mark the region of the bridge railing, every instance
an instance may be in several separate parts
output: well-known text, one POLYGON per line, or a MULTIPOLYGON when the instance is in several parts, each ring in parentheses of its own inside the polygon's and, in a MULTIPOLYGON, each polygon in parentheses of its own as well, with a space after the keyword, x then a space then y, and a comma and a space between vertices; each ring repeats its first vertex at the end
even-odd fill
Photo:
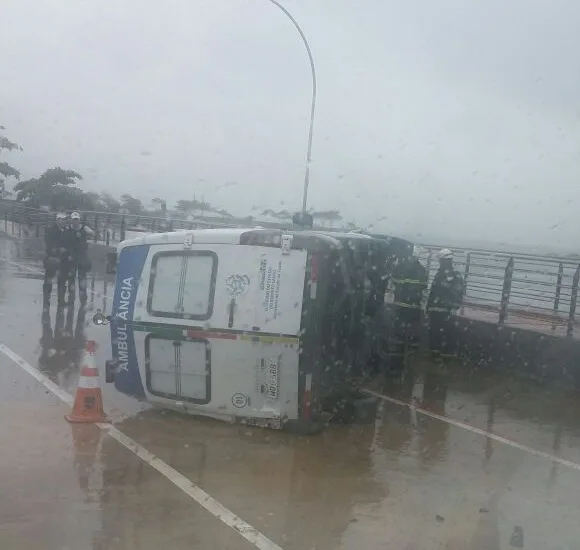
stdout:
MULTIPOLYGON (((579 260, 501 252, 469 250, 455 248, 454 253, 454 268, 464 276, 465 290, 462 311, 471 310, 487 312, 497 314, 497 323, 504 324, 508 319, 510 314, 534 320, 551 323, 553 330, 565 327, 567 336, 572 335, 577 319, 576 305, 580 275, 580 265, 579 260)), ((438 247, 426 247, 420 257, 423 264, 427 267, 430 286, 438 266, 438 247)))
MULTIPOLYGON (((580 274, 580 260, 484 250, 473 250, 454 248, 454 268, 461 272, 465 280, 465 291, 462 313, 484 312, 500 324, 508 322, 511 315, 551 324, 553 330, 565 331, 568 336, 572 336, 577 319, 577 299, 580 274)), ((143 231, 150 232, 223 227, 239 227, 258 224, 265 227, 283 227, 276 223, 238 219, 201 219, 189 220, 146 215, 119 214, 83 211, 81 215, 85 222, 96 230, 94 241, 112 246, 143 231)), ((25 207, 15 201, 1 200, 0 205, 0 231, 16 237, 44 237, 45 229, 53 222, 55 214, 43 210, 25 207)), ((440 248, 424 244, 420 259, 427 268, 430 286, 438 267, 437 252, 440 248)))

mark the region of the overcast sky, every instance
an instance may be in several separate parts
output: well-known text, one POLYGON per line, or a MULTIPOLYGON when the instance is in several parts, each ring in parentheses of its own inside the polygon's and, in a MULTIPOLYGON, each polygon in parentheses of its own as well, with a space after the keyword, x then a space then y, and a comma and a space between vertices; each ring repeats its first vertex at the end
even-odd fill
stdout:
MULTIPOLYGON (((578 66, 580 3, 576 0, 359 0, 281 0, 299 21, 311 44, 317 67, 318 91, 309 205, 318 209, 338 208, 346 219, 396 234, 416 235, 422 241, 453 239, 578 247, 580 190, 580 71, 578 66)), ((0 75, 0 125, 7 126, 6 134, 25 148, 8 159, 29 178, 54 165, 77 170, 84 176, 83 188, 120 194, 128 191, 146 200, 159 196, 172 202, 195 195, 237 214, 249 214, 252 207, 299 209, 301 202, 311 89, 310 71, 304 47, 289 20, 267 0, 121 0, 2 0, 0 75)))

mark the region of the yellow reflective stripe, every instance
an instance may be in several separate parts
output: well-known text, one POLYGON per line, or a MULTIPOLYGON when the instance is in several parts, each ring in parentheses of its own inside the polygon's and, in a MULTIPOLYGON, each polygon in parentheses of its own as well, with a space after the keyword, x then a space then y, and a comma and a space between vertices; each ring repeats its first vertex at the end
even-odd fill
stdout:
POLYGON ((410 304, 399 302, 394 302, 394 305, 398 307, 401 307, 411 309, 421 309, 421 306, 419 305, 410 304))
POLYGON ((425 284, 426 286, 426 282, 424 281, 412 279, 402 279, 392 278, 392 281, 396 284, 425 284))
POLYGON ((443 307, 427 307, 428 311, 437 312, 449 312, 454 308, 448 307, 449 308, 443 307))
POLYGON ((239 339, 245 341, 272 343, 297 344, 299 343, 299 339, 294 337, 274 336, 264 336, 243 334, 239 336, 239 339))

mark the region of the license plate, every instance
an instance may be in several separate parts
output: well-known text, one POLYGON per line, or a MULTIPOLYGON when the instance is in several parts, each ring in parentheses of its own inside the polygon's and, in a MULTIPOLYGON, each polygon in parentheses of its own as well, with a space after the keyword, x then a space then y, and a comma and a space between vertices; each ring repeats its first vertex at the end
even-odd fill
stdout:
POLYGON ((277 400, 279 396, 279 357, 261 358, 257 370, 257 390, 264 396, 272 400, 277 400))
POLYGON ((279 366, 277 361, 273 361, 269 360, 267 364, 267 395, 272 399, 278 399, 279 391, 279 366))

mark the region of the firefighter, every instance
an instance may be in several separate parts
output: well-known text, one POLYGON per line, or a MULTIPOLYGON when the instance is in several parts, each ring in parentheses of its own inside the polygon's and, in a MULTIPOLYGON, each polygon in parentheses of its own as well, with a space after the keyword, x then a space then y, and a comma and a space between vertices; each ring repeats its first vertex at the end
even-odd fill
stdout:
POLYGON ((46 255, 44 261, 45 273, 43 287, 43 304, 46 309, 50 306, 50 298, 52 291, 52 285, 55 275, 57 279, 58 299, 58 306, 64 306, 67 281, 71 254, 69 234, 69 228, 67 222, 67 216, 63 213, 57 213, 55 224, 48 228, 45 235, 46 251, 46 255))
POLYGON ((85 305, 87 301, 87 275, 91 268, 91 264, 88 253, 88 238, 94 236, 95 232, 88 226, 81 221, 81 217, 79 212, 76 211, 71 213, 71 226, 70 224, 72 242, 71 246, 73 251, 73 268, 70 274, 69 284, 71 296, 71 303, 74 302, 74 295, 75 279, 78 273, 79 299, 81 305, 85 305))
POLYGON ((421 317, 423 294, 427 286, 427 274, 426 270, 419 260, 419 249, 415 246, 410 257, 401 258, 394 267, 391 280, 394 286, 394 327, 389 347, 390 365, 390 370, 397 373, 403 371, 405 350, 409 347, 418 345, 421 322, 421 317))
POLYGON ((463 298, 464 286, 463 278, 453 267, 453 252, 448 249, 442 249, 439 253, 440 267, 433 280, 428 300, 427 307, 430 323, 430 348, 433 353, 439 354, 443 357, 451 357, 456 355, 457 343, 455 313, 460 306, 463 298))
POLYGON ((418 247, 414 247, 412 256, 405 258, 394 267, 392 278, 394 289, 394 301, 396 317, 401 332, 408 341, 416 345, 418 341, 420 326, 423 295, 427 287, 427 271, 420 261, 418 247))

